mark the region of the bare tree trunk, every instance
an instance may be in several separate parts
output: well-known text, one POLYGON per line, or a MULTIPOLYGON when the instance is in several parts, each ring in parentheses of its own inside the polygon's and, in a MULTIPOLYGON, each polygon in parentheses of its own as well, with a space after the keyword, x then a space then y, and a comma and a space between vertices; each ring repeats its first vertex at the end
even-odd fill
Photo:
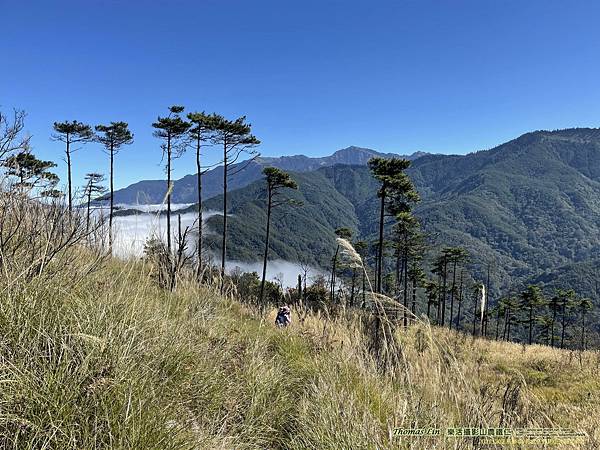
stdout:
POLYGON ((72 216, 72 181, 71 162, 70 139, 67 133, 66 142, 66 155, 67 159, 68 179, 68 203, 69 215, 72 216))
POLYGON ((581 342, 581 349, 582 351, 585 350, 585 311, 582 311, 582 323, 581 342))
POLYGON ((528 342, 530 346, 532 343, 533 320, 533 306, 530 306, 529 309, 529 323, 528 342))
POLYGON ((385 192, 383 188, 382 189, 381 195, 380 212, 379 234, 378 251, 376 269, 377 270, 376 277, 376 292, 381 294, 382 290, 382 274, 383 252, 383 243, 384 221, 385 197, 385 192))
POLYGON ((87 208, 86 225, 86 233, 89 233, 90 215, 91 194, 91 184, 88 188, 87 208))
POLYGON ((171 139, 168 135, 167 142, 167 202, 167 214, 166 218, 167 228, 167 234, 166 238, 167 242, 167 250, 169 261, 172 261, 171 248, 171 139))
POLYGON ((561 323, 562 322, 561 340, 560 349, 564 348, 565 330, 566 326, 565 322, 566 314, 566 298, 563 299, 561 323))
POLYGON ((450 311, 449 324, 449 329, 452 329, 453 316, 454 312, 454 302, 456 283, 456 272, 457 262, 456 257, 453 262, 453 275, 451 291, 450 311))
POLYGON ((412 300, 411 311, 415 316, 416 314, 416 310, 417 290, 417 279, 416 272, 415 270, 415 275, 413 275, 412 280, 412 300))
POLYGON ((447 298, 447 259, 444 255, 443 277, 442 297, 441 314, 441 326, 443 327, 445 324, 446 296, 447 298))
POLYGON ((227 143, 224 139, 224 155, 223 160, 224 164, 223 169, 223 227, 221 261, 221 284, 220 289, 221 295, 224 291, 225 273, 226 244, 227 222, 227 172, 228 168, 227 155, 227 143))
POLYGON ((481 334, 485 337, 487 336, 487 328, 489 320, 488 314, 489 302, 490 280, 490 264, 488 264, 487 271, 487 284, 485 292, 485 302, 483 316, 483 325, 481 334))
POLYGON ((463 298, 463 271, 461 268, 459 287, 458 308, 457 316, 456 329, 459 330, 460 328, 461 314, 463 298))
POLYGON ((476 295, 473 296, 474 300, 473 316, 472 331, 472 335, 475 336, 476 334, 476 327, 477 309, 478 299, 476 295))
POLYGON ((259 304, 261 309, 264 308, 264 291, 266 275, 267 265, 269 246, 270 224, 272 201, 272 194, 270 186, 268 190, 267 218, 266 231, 265 244, 265 248, 263 262, 263 267, 261 285, 259 304))
POLYGON ((110 151, 110 199, 109 222, 109 249, 112 255, 113 241, 113 222, 114 200, 114 186, 113 182, 114 174, 114 148, 111 142, 110 151))
POLYGON ((198 203, 198 229, 197 252, 198 265, 197 266, 197 276, 199 277, 201 273, 202 267, 202 253, 203 235, 203 231, 202 227, 203 225, 202 196, 201 166, 201 157, 200 153, 201 147, 200 134, 198 134, 196 153, 197 177, 198 203))
POLYGON ((352 272, 351 286, 350 301, 350 307, 353 307, 354 305, 355 288, 356 280, 356 269, 354 268, 353 267, 352 272))
POLYGON ((554 329, 555 322, 556 318, 556 308, 557 307, 553 306, 553 311, 551 327, 551 347, 554 347, 555 342, 554 329))
POLYGON ((403 300, 404 310, 403 321, 404 327, 408 327, 408 254, 406 236, 405 237, 405 244, 403 260, 403 300))
POLYGON ((330 303, 333 304, 335 303, 335 294, 336 272, 337 258, 339 251, 339 245, 338 245, 332 261, 331 283, 330 290, 330 303))

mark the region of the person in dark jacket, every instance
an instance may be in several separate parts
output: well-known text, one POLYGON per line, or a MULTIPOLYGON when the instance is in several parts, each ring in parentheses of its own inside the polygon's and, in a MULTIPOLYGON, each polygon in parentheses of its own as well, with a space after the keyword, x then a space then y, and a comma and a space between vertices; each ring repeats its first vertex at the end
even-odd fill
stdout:
POLYGON ((287 306, 281 306, 278 311, 278 313, 275 322, 276 326, 281 327, 286 327, 291 324, 291 309, 287 306))

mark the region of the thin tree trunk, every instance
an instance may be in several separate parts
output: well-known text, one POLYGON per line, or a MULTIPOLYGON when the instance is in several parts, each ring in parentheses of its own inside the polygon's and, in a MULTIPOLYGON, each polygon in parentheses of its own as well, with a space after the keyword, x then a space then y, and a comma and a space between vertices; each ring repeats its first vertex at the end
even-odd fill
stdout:
POLYGON ((404 321, 404 327, 408 327, 408 260, 406 236, 405 237, 405 246, 403 260, 403 280, 404 284, 403 289, 404 318, 403 323, 404 321))
POLYGON ((400 248, 398 248, 396 254, 396 265, 395 269, 396 275, 395 292, 396 296, 399 296, 400 291, 400 287, 402 283, 402 275, 403 271, 402 264, 402 260, 401 255, 400 248))
POLYGON ((431 310, 431 304, 432 304, 431 300, 428 295, 427 302, 427 318, 431 320, 430 314, 431 310))
POLYGON ((456 282, 456 269, 457 263, 456 258, 453 262, 453 275, 451 291, 450 313, 449 322, 449 329, 452 329, 453 316, 454 310, 454 301, 456 282))
POLYGON ((564 348, 565 331, 566 323, 565 325, 566 309, 566 299, 563 299, 562 315, 561 319, 562 325, 561 336, 561 340, 560 349, 564 348))
POLYGON ((261 284, 260 297, 260 302, 259 304, 261 309, 264 308, 264 291, 266 276, 267 264, 269 247, 270 225, 271 212, 272 202, 272 193, 270 185, 268 188, 267 221, 266 228, 265 244, 265 248, 263 262, 263 267, 261 284))
POLYGON ((203 233, 203 228, 202 230, 203 222, 202 199, 202 191, 201 168, 201 153, 200 155, 201 147, 201 143, 200 132, 198 132, 197 141, 196 154, 197 176, 198 204, 198 229, 197 252, 198 265, 197 266, 197 275, 199 279, 201 273, 202 267, 202 255, 203 233))
POLYGON ((437 295, 436 316, 436 324, 438 324, 439 326, 441 315, 442 293, 442 276, 441 269, 440 267, 440 271, 437 275, 437 287, 438 291, 437 295))
POLYGON ((364 268, 363 267, 362 274, 362 305, 363 309, 366 303, 366 272, 365 274, 366 269, 364 268))
POLYGON ((110 198, 109 221, 109 249, 112 255, 113 241, 113 225, 114 203, 114 186, 113 182, 114 176, 114 150, 113 145, 111 142, 110 151, 110 198))
POLYGON ((71 218, 72 212, 72 182, 71 163, 70 140, 69 136, 67 133, 66 144, 66 155, 67 159, 68 177, 68 203, 69 215, 71 218))
POLYGON ((332 260, 332 269, 330 281, 331 285, 330 286, 330 303, 333 304, 335 303, 335 292, 336 272, 337 258, 339 250, 339 244, 336 249, 336 251, 332 260))
POLYGON ((457 318, 456 329, 458 330, 460 329, 461 313, 463 297, 463 271, 462 269, 460 275, 459 290, 458 309, 457 318))
POLYGON ((476 334, 476 325, 477 313, 477 309, 478 299, 476 294, 474 297, 473 322, 472 325, 472 335, 475 336, 476 334))
POLYGON ((500 309, 498 306, 496 317, 496 325, 495 336, 495 340, 498 340, 499 334, 500 315, 500 309))
POLYGON ((585 311, 582 311, 582 324, 581 343, 581 349, 582 351, 585 350, 585 311))
POLYGON ((551 327, 551 347, 554 347, 555 340, 554 331, 554 326, 556 318, 556 308, 557 307, 553 306, 553 311, 551 327))
POLYGON ((227 172, 228 168, 227 155, 227 144, 225 139, 223 146, 224 151, 224 155, 223 159, 224 163, 223 170, 223 225, 221 261, 221 282, 220 291, 222 295, 224 289, 226 246, 227 220, 227 172))
POLYGON ((446 256, 444 256, 443 279, 443 290, 441 314, 441 326, 443 327, 445 324, 445 312, 446 308, 447 286, 447 261, 446 256))
POLYGON ((89 231, 90 215, 91 193, 91 189, 92 189, 91 183, 88 187, 87 209, 86 224, 86 233, 90 232, 89 231))
POLYGON ((529 331, 528 342, 531 346, 532 342, 532 338, 533 324, 533 308, 534 307, 530 306, 529 311, 529 331))
POLYGON ((416 306, 417 286, 417 280, 416 271, 415 269, 415 273, 412 278, 412 300, 411 311, 415 316, 416 314, 416 306))
POLYGON ((350 301, 350 307, 353 307, 354 305, 355 288, 356 278, 356 269, 354 268, 353 267, 352 272, 351 286, 350 301))
POLYGON ((167 214, 166 218, 167 228, 167 234, 166 238, 167 242, 167 251, 170 262, 172 258, 171 251, 171 187, 171 139, 169 135, 167 138, 167 197, 166 195, 167 203, 167 214))
POLYGON ((489 301, 490 279, 490 264, 488 264, 487 277, 487 282, 485 293, 485 301, 483 319, 484 320, 483 325, 482 335, 485 337, 487 336, 487 327, 489 319, 488 316, 489 301))
POLYGON ((382 290, 382 274, 383 252, 383 243, 384 221, 385 195, 385 191, 383 187, 381 193, 380 214, 379 232, 378 255, 378 261, 376 266, 377 270, 376 279, 376 292, 381 294, 382 290))

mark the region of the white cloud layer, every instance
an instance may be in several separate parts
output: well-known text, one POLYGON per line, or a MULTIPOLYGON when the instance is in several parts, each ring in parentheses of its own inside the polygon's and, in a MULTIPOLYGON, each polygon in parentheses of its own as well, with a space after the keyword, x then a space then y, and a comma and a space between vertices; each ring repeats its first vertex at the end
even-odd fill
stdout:
MULTIPOLYGON (((114 236, 113 248, 115 256, 122 258, 139 257, 143 255, 144 244, 152 236, 166 236, 166 216, 158 214, 164 205, 118 205, 125 209, 132 208, 149 212, 148 214, 136 214, 128 216, 117 216, 113 218, 114 236)), ((303 269, 299 264, 279 259, 280 260, 270 260, 267 267, 267 279, 271 281, 278 279, 283 283, 284 287, 296 287, 298 274, 303 274, 303 269)), ((261 277, 262 273, 262 261, 250 263, 238 261, 226 261, 226 271, 229 273, 237 267, 246 272, 257 272, 261 277)), ((196 226, 197 213, 186 213, 181 215, 181 222, 182 228, 196 226)), ((222 212, 212 210, 203 212, 203 230, 205 234, 211 231, 207 228, 206 220, 212 216, 222 214, 222 212)), ((177 232, 178 222, 177 214, 171 215, 172 235, 175 236, 177 232)), ((320 269, 310 267, 308 274, 309 279, 323 273, 320 269)), ((173 211, 181 210, 189 206, 188 204, 172 204, 173 211)), ((190 251, 194 251, 194 238, 190 244, 190 251)), ((216 262, 220 261, 220 256, 212 258, 216 262)))

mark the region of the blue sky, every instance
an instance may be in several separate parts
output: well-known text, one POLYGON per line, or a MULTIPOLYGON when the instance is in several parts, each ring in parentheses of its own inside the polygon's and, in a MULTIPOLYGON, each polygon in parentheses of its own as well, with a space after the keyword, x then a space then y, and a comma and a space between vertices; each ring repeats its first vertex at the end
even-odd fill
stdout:
MULTIPOLYGON (((118 155, 116 181, 119 188, 141 179, 163 178, 159 143, 152 135, 151 123, 172 104, 183 104, 190 110, 216 111, 231 118, 246 114, 262 144, 260 150, 263 155, 305 154, 318 157, 353 144, 389 152, 408 153, 418 150, 443 153, 462 153, 489 148, 531 130, 600 125, 599 1, 502 1, 496 0, 446 1, 208 0, 184 1, 14 1, 0 0, 2 23, 2 67, 0 71, 0 106, 5 110, 16 106, 28 112, 27 128, 33 136, 34 152, 45 159, 61 160, 62 145, 49 140, 53 121, 75 119, 92 124, 126 120, 135 134, 135 143, 118 155)), ((80 182, 87 171, 108 171, 106 157, 95 144, 75 154, 75 176, 80 182)), ((177 178, 194 171, 191 154, 174 163, 177 178)), ((207 149, 207 162, 216 162, 218 149, 207 149)), ((65 174, 62 162, 58 174, 65 174)))

